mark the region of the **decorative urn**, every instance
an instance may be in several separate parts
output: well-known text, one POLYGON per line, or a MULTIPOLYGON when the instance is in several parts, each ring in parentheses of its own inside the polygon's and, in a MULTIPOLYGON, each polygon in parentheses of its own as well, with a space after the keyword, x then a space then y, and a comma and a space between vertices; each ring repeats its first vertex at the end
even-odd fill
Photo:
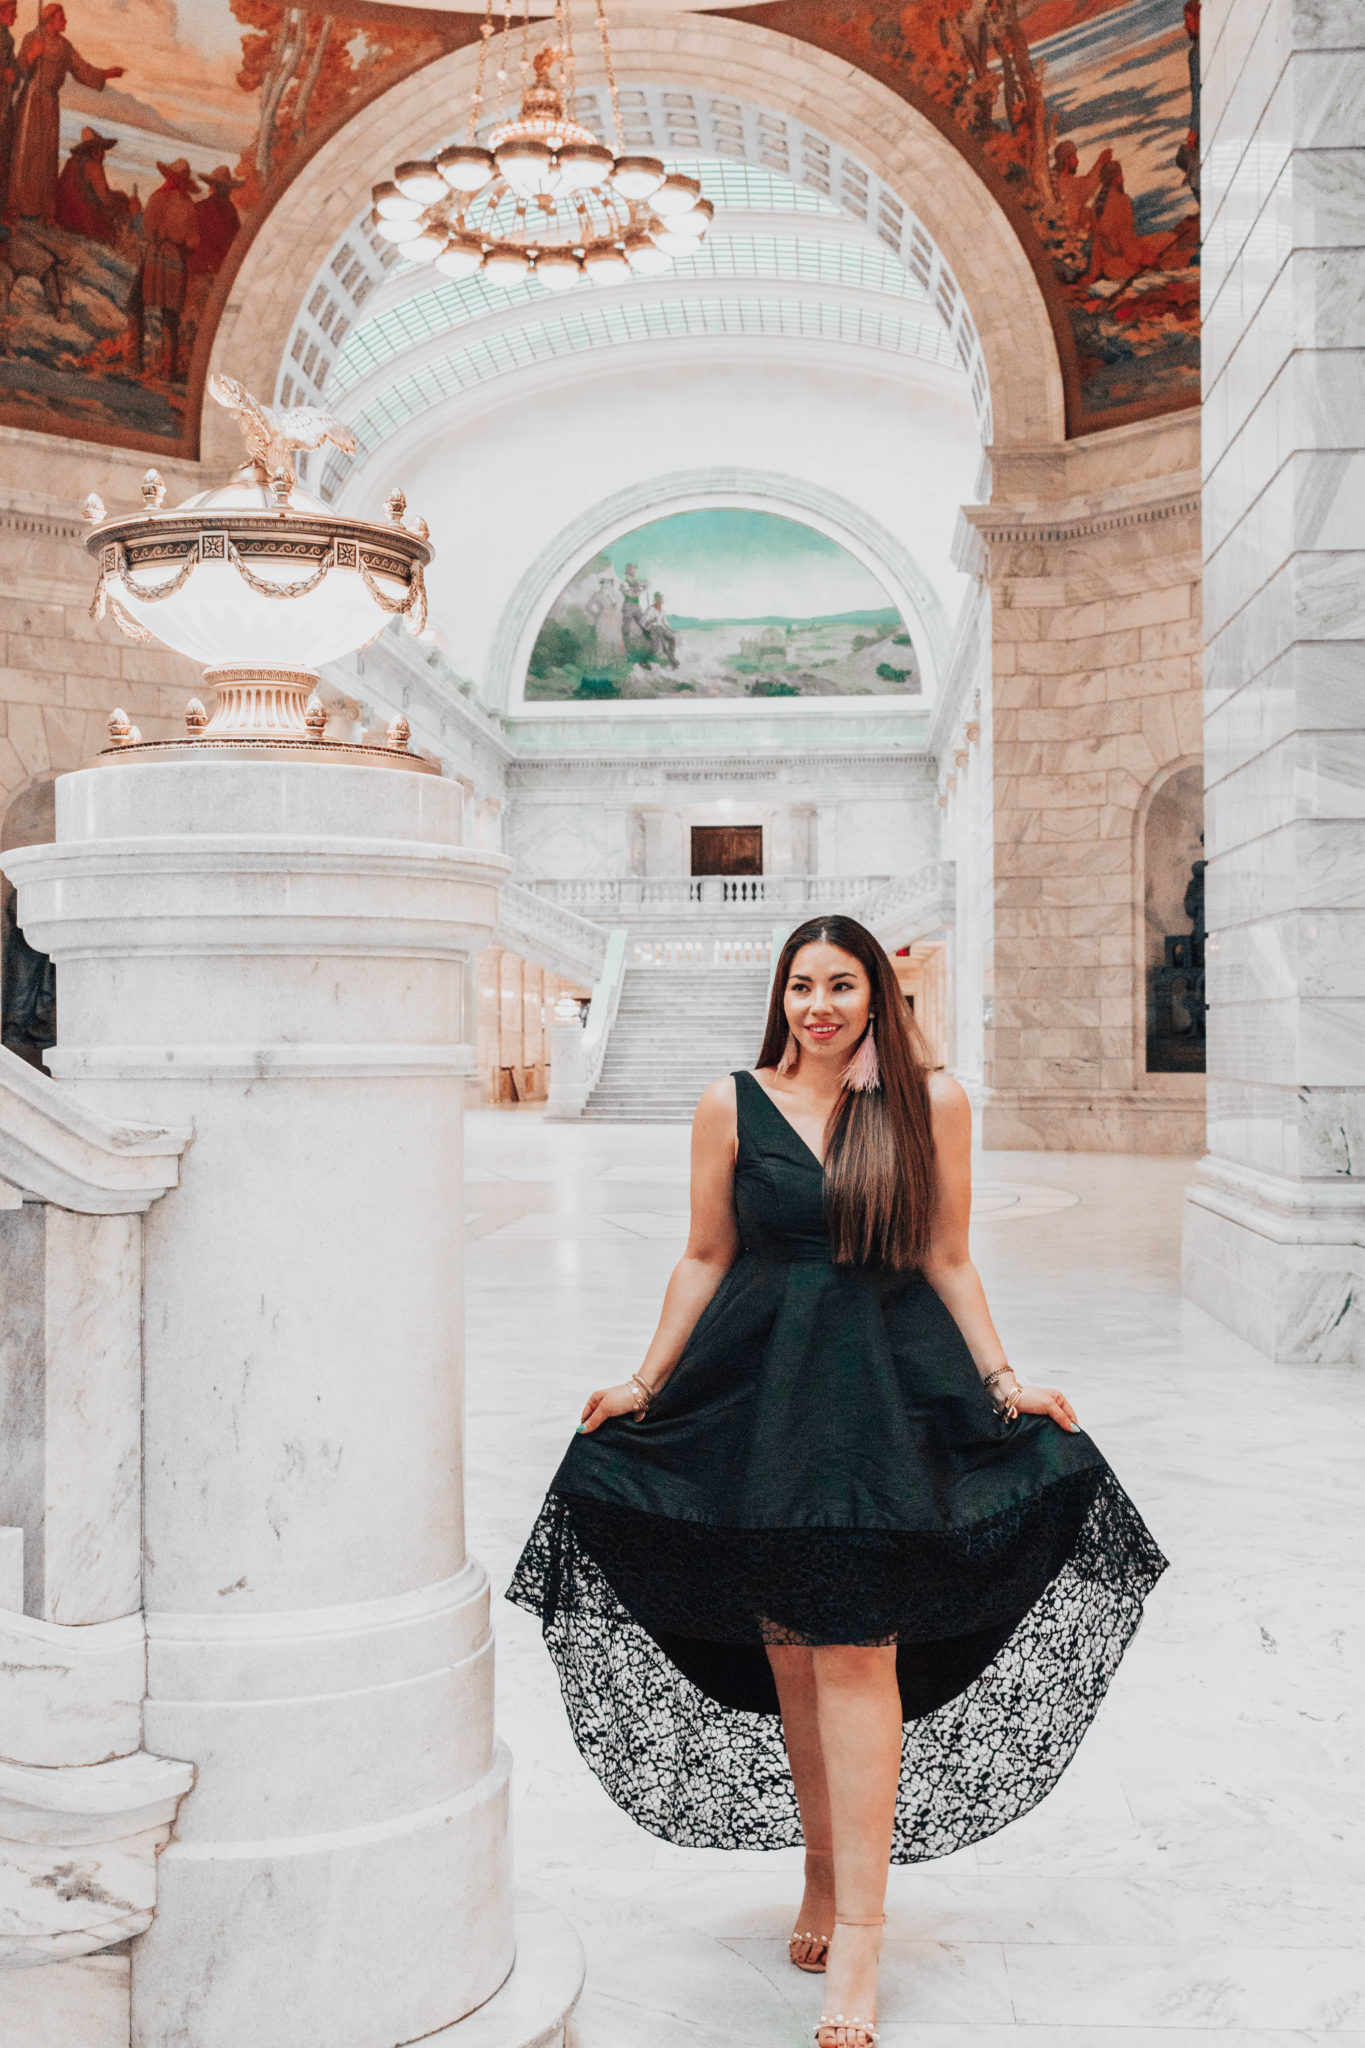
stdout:
POLYGON ((228 481, 167 508, 164 484, 154 469, 145 474, 140 513, 109 515, 93 494, 84 508, 92 529, 85 543, 100 571, 90 615, 111 617, 126 637, 145 644, 154 638, 204 664, 204 681, 217 695, 212 715, 191 698, 184 740, 144 741, 121 709, 110 715, 111 746, 103 756, 147 759, 223 746, 239 753, 309 752, 317 756, 439 772, 438 766, 408 752, 408 720, 395 718, 385 746, 326 739, 317 667, 370 643, 398 615, 415 635, 426 622, 425 570, 433 555, 424 520, 405 524, 406 502, 400 490, 389 495, 385 524, 341 515, 300 488, 294 453, 330 441, 351 453, 355 444, 345 425, 312 407, 264 407, 233 380, 216 374, 208 380, 212 396, 237 415, 248 457, 228 481))

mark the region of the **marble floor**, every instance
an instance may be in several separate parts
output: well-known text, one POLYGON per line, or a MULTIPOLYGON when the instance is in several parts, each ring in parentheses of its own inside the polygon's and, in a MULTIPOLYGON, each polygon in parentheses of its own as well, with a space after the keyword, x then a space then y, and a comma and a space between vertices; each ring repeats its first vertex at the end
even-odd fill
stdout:
MULTIPOLYGON (((1178 1296, 1181 1160, 997 1153, 979 1161, 975 1253, 1015 1364, 1064 1384, 1173 1561, 1103 1709, 1060 1789, 1026 1820, 946 1861, 892 1871, 882 1996, 882 2048, 1365 2048, 1365 1819, 1354 1712, 1365 1693, 1361 1376, 1342 1369, 1274 1367, 1178 1296)), ((487 1111, 469 1118, 469 1509, 471 1546, 503 1586, 587 1391, 637 1364, 684 1233, 687 1131, 677 1126, 545 1125, 537 1113, 487 1111)), ((799 1888, 797 1852, 742 1855, 675 1849, 646 1835, 611 1805, 575 1752, 534 1620, 503 1604, 498 1612, 500 1728, 516 1755, 518 1876, 570 1914, 588 1949, 588 1983, 573 2023, 572 2048, 792 2048, 809 2039, 821 1985, 786 1965, 785 1940, 799 1888)))

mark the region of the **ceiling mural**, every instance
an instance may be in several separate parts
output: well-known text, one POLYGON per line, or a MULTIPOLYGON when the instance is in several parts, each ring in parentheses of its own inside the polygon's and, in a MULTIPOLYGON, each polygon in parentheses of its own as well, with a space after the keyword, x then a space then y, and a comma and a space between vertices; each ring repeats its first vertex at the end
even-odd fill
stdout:
POLYGON ((539 630, 528 664, 524 693, 527 702, 669 701, 919 695, 922 683, 910 636, 897 605, 873 574, 838 543, 798 521, 753 509, 705 508, 667 515, 622 535, 580 567, 557 595, 539 630))
POLYGON ((0 1, 0 421, 172 454, 196 454, 198 409, 209 346, 225 292, 252 232, 308 155, 364 100, 478 31, 472 18, 360 4, 347 14, 269 4, 269 0, 70 0, 70 7, 42 3, 36 26, 16 18, 15 0, 0 1))
MULTIPOLYGON (((370 98, 478 33, 478 16, 352 1, 345 13, 247 0, 54 0, 0 1, 0 422, 168 453, 197 454, 198 413, 213 330, 236 268, 256 228, 308 156, 370 98)), ((1074 434, 1198 401, 1198 0, 767 0, 732 14, 839 54, 898 92, 950 136, 999 196, 1031 256, 1053 316, 1074 434)))
POLYGON ((1048 299, 1067 385, 1068 429, 1074 434, 1195 404, 1199 397, 1199 0, 848 0, 777 0, 725 12, 847 57, 929 115, 977 166, 1011 214, 1048 299))

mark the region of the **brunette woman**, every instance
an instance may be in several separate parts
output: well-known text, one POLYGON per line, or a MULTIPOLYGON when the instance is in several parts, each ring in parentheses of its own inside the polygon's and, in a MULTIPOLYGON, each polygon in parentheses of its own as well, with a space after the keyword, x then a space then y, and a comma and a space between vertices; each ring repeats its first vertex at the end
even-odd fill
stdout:
POLYGON ((693 1129, 691 1232, 650 1347, 629 1381, 593 1392, 518 1567, 509 1596, 540 1615, 579 1747, 613 1798, 647 1830, 682 1845, 775 1848, 805 1842, 805 1890, 789 1952, 797 1968, 828 1973, 818 2048, 871 2048, 887 1864, 939 1857, 995 1831, 1033 1806, 1055 1784, 1095 1713, 1165 1560, 1062 1392, 1019 1382, 1008 1364, 968 1251, 971 1110, 959 1084, 932 1070, 886 953, 856 921, 836 915, 802 924, 781 950, 758 1068, 714 1083, 701 1099, 693 1129))

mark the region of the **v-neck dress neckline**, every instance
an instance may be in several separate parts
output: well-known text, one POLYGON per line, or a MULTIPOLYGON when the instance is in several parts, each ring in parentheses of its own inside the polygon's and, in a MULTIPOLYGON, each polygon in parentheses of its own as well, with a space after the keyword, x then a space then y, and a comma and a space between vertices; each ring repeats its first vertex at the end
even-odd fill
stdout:
POLYGON ((770 1092, 751 1070, 739 1070, 735 1075, 737 1090, 744 1081, 750 1083, 805 1151, 816 1168, 823 1176, 824 1170, 824 1160, 817 1154, 790 1117, 782 1109, 770 1092))

